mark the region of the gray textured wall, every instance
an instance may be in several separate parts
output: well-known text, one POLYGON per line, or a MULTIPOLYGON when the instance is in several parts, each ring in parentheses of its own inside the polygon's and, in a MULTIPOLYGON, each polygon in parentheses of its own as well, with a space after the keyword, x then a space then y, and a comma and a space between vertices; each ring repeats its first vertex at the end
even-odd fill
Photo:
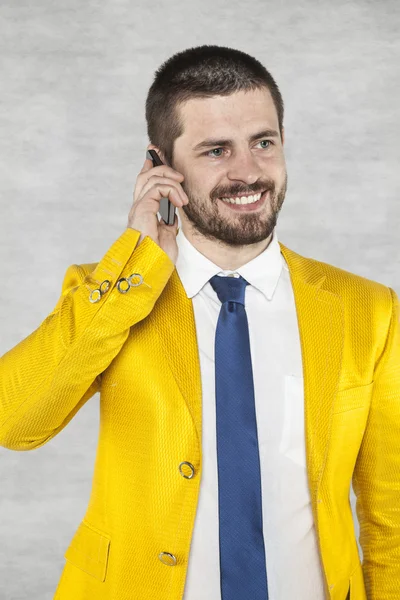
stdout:
MULTIPOLYGON (((395 0, 321 1, 291 0, 281 4, 260 0, 238 3, 221 0, 134 3, 122 0, 52 2, 48 0, 1 1, 0 6, 0 170, 0 251, 2 286, 0 301, 0 356, 37 328, 57 302, 65 269, 72 263, 98 261, 125 228, 136 177, 142 165, 147 141, 143 105, 155 69, 170 55, 185 48, 206 43, 232 46, 254 55, 270 69, 282 91, 286 106, 286 144, 288 191, 278 224, 279 239, 291 249, 391 286, 400 294, 399 246, 398 233, 400 228, 399 127, 400 4, 395 0)), ((85 511, 90 491, 98 428, 98 394, 89 401, 60 435, 39 450, 19 454, 0 448, 0 600, 52 599, 64 563, 63 554, 85 511)))

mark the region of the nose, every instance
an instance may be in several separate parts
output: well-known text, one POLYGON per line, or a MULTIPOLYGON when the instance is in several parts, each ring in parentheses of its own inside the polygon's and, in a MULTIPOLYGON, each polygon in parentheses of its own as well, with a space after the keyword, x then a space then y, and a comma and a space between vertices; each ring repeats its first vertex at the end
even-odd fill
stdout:
POLYGON ((262 170, 255 157, 249 149, 241 151, 236 151, 234 155, 233 154, 229 160, 229 164, 227 174, 228 180, 239 180, 249 185, 255 183, 263 174, 262 170))

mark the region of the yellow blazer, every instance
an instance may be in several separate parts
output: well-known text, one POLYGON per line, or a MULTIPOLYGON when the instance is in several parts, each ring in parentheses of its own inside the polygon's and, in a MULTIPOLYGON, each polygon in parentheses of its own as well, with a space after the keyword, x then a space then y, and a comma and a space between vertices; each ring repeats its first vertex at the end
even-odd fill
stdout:
MULTIPOLYGON (((170 258, 149 236, 137 247, 140 232, 127 227, 99 263, 72 265, 67 269, 58 304, 37 329, 0 359, 0 445, 13 450, 30 450, 44 445, 63 429, 87 400, 100 390, 100 429, 91 495, 87 509, 65 553, 66 561, 54 600, 182 600, 202 472, 202 393, 193 309, 170 258), (118 290, 117 281, 134 273, 142 274, 143 282, 124 293, 118 290), (89 294, 107 279, 111 285, 98 302, 89 302, 89 294)), ((301 256, 279 243, 288 264, 295 298, 303 361, 307 469, 312 506, 326 586, 326 598, 333 600, 400 600, 400 366, 399 299, 391 288, 325 263, 301 256), (364 560, 360 564, 349 497, 352 477, 356 498, 364 560)))

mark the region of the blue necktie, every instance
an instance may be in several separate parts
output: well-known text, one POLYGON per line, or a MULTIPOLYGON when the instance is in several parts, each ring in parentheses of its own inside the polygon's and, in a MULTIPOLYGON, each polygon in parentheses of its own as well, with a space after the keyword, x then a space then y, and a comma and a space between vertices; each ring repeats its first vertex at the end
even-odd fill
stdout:
POLYGON ((219 528, 221 600, 268 600, 267 577, 262 518, 261 480, 252 368, 247 316, 244 305, 245 289, 248 283, 244 278, 226 277, 216 275, 209 280, 222 304, 216 328, 215 351, 216 413, 219 511, 219 528))

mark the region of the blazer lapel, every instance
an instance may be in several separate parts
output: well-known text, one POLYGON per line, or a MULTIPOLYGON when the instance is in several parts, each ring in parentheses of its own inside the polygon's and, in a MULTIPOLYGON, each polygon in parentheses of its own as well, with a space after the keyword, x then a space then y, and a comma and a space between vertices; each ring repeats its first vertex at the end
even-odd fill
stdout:
MULTIPOLYGON (((344 310, 342 298, 325 287, 326 276, 318 262, 301 256, 279 242, 282 253, 288 265, 294 294, 301 344, 304 382, 305 432, 308 479, 314 507, 329 445, 333 404, 341 370, 344 336, 344 310)), ((202 400, 201 377, 194 316, 192 301, 187 297, 176 270, 175 270, 149 317, 149 322, 160 337, 173 374, 193 420, 197 432, 200 448, 202 436, 202 400)))
POLYGON ((196 328, 192 300, 188 297, 175 268, 160 297, 156 303, 148 318, 149 322, 161 340, 164 351, 177 384, 186 403, 198 436, 199 448, 201 448, 202 432, 202 391, 200 366, 198 351, 196 328))
POLYGON ((342 361, 344 337, 344 309, 342 297, 325 288, 326 276, 318 262, 301 256, 290 250, 280 243, 281 251, 288 265, 294 293, 302 352, 304 387, 306 452, 309 484, 314 503, 322 476, 329 445, 334 401, 339 381, 342 361))

